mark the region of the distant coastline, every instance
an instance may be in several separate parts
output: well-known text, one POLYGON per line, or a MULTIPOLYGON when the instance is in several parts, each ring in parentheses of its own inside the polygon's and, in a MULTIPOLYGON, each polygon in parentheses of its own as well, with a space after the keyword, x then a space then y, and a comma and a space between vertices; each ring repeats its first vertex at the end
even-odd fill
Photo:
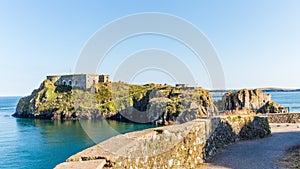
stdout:
POLYGON ((262 88, 260 89, 266 92, 293 92, 300 91, 300 89, 292 89, 278 88, 262 88))

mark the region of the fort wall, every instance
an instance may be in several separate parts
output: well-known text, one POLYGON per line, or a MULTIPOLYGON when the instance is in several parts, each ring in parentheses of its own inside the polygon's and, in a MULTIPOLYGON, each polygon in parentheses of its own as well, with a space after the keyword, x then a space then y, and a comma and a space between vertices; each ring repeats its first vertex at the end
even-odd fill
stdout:
POLYGON ((55 85, 63 85, 70 86, 74 88, 78 88, 86 90, 92 87, 94 84, 99 83, 109 82, 109 75, 90 74, 73 74, 71 75, 57 75, 47 76, 47 79, 55 83, 55 85))

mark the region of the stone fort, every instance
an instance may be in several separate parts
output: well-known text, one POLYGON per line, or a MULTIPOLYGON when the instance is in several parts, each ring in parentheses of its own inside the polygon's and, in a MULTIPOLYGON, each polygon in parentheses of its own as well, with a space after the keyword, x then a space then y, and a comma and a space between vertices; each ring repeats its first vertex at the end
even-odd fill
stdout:
POLYGON ((109 75, 91 74, 73 74, 69 75, 55 75, 47 76, 47 80, 53 81, 55 85, 61 85, 70 86, 73 88, 79 88, 85 90, 90 89, 94 84, 98 83, 102 83, 109 82, 109 75))

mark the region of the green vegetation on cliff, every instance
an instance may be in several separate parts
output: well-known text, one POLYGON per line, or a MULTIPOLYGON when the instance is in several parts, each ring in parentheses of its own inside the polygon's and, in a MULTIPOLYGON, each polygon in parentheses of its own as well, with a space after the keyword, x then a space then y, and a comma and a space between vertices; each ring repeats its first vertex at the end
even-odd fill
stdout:
POLYGON ((72 107, 71 94, 72 92, 71 87, 67 86, 55 86, 51 81, 45 80, 38 89, 34 90, 30 96, 25 97, 21 98, 17 106, 17 110, 14 116, 19 117, 26 117, 35 118, 33 117, 42 118, 52 118, 55 113, 60 112, 64 112, 64 114, 68 114, 69 113, 74 112, 74 107, 72 107))
POLYGON ((216 113, 217 111, 212 98, 207 90, 200 88, 188 88, 174 87, 167 85, 154 84, 140 85, 127 84, 122 82, 112 82, 95 84, 90 90, 86 91, 80 89, 72 88, 68 86, 56 86, 50 80, 45 80, 38 89, 34 90, 30 96, 21 98, 18 104, 16 112, 13 116, 17 117, 32 118, 59 119, 75 119, 82 118, 86 119, 97 118, 110 118, 120 120, 128 120, 136 122, 158 122, 163 124, 177 122, 183 122, 191 120, 195 118, 216 113))

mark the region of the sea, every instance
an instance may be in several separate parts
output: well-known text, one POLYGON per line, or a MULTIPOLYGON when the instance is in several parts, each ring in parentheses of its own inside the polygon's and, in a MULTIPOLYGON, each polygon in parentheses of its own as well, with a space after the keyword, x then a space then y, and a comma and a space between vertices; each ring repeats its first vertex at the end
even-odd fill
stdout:
POLYGON ((15 118, 11 116, 15 111, 16 106, 20 97, 0 97, 0 169, 52 169, 58 164, 65 161, 69 157, 74 154, 118 134, 141 130, 153 127, 155 125, 143 124, 127 123, 114 121, 100 120, 102 121, 89 120, 75 121, 53 120, 27 119, 15 118))
MULTIPOLYGON (((33 119, 27 119, 15 118, 11 116, 15 111, 16 106, 20 97, 0 97, 0 169, 50 169, 54 167, 58 164, 65 161, 69 157, 74 154, 118 134, 141 130, 156 126, 146 124, 127 123, 103 120, 99 121, 88 120, 82 121, 45 120, 33 119)), ((289 108, 291 112, 300 112, 300 92, 266 92, 272 95, 273 100, 289 108)), ((222 97, 215 94, 212 96, 217 100, 222 97)))

